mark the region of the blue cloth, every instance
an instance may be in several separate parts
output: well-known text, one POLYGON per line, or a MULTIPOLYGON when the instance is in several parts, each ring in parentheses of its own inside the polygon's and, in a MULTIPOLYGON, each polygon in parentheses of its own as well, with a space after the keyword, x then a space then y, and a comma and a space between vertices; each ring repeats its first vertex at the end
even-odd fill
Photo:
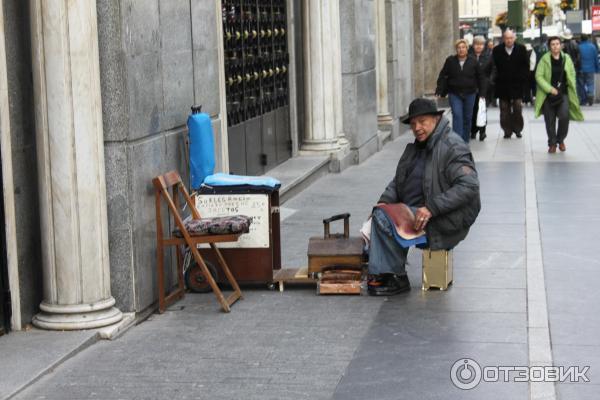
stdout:
POLYGON ((590 41, 586 40, 581 42, 579 46, 581 65, 580 71, 586 73, 596 73, 600 72, 600 67, 598 63, 598 51, 594 45, 590 41))
POLYGON ((381 210, 384 218, 386 218, 388 225, 392 227, 391 232, 394 238, 399 245, 404 248, 408 248, 412 246, 417 246, 426 244, 427 240, 425 235, 423 235, 413 239, 406 239, 399 235, 396 229, 393 221, 387 214, 384 210, 381 210))
POLYGON ((458 95, 451 93, 449 95, 449 100, 452 113, 452 121, 453 130, 462 137, 465 142, 469 144, 472 118, 474 106, 477 94, 458 95))
POLYGON ((206 113, 194 113, 189 116, 187 122, 189 134, 190 169, 191 181, 191 187, 195 189, 199 188, 203 182, 206 176, 213 174, 215 165, 214 148, 214 142, 212 126, 210 116, 206 113))
POLYGON ((275 189, 281 187, 281 182, 274 178, 266 176, 245 176, 233 175, 222 173, 218 173, 206 177, 204 180, 204 185, 213 186, 248 186, 265 187, 275 189))

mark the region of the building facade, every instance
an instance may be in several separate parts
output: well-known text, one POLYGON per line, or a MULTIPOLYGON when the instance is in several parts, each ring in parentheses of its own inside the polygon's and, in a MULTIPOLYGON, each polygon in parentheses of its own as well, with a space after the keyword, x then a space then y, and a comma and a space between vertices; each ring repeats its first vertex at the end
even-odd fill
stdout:
MULTIPOLYGON (((191 105, 200 104, 213 121, 217 170, 260 175, 291 157, 323 153, 331 158, 330 169, 335 172, 368 158, 402 130, 398 119, 414 95, 432 94, 436 75, 458 32, 456 1, 446 2, 444 12, 434 12, 440 2, 421 0, 211 0, 141 1, 130 0, 30 1, 2 0, 0 10, 0 129, 2 165, 3 232, 0 288, 4 294, 0 318, 5 328, 21 329, 31 323, 46 329, 81 329, 117 323, 125 312, 141 314, 153 310, 157 299, 155 210, 152 177, 176 168, 188 182, 186 122, 191 105), (432 24, 440 29, 423 29, 423 23, 432 24)), ((167 276, 174 277, 173 254, 168 254, 167 276)))

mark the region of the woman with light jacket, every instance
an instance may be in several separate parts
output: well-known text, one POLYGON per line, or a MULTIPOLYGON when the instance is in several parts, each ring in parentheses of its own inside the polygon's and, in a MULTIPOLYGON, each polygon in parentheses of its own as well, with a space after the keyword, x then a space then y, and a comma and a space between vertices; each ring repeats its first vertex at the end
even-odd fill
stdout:
POLYGON ((548 46, 550 51, 542 56, 538 65, 535 76, 537 85, 535 104, 535 118, 539 117, 543 112, 548 140, 548 153, 556 153, 557 145, 561 152, 566 151, 565 139, 568 133, 569 120, 582 121, 583 119, 576 90, 576 74, 573 62, 568 54, 561 51, 561 39, 555 36, 548 39, 548 46), (558 130, 556 124, 558 118, 558 130))

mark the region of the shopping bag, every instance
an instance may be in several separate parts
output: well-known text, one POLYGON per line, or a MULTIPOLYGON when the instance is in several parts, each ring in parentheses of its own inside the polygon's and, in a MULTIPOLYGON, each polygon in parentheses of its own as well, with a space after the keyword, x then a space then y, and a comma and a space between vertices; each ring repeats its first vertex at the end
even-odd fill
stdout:
POLYGON ((361 226, 360 232, 362 237, 366 243, 370 243, 371 229, 371 224, 372 220, 370 216, 367 221, 363 223, 362 228, 361 226))
POLYGON ((476 126, 479 127, 485 127, 487 122, 486 109, 486 102, 485 98, 479 98, 477 118, 476 119, 476 126))

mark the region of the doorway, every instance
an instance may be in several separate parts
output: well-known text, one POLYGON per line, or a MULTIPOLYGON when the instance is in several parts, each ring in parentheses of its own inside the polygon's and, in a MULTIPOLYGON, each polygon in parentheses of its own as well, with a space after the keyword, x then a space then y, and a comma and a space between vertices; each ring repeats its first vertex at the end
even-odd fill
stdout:
POLYGON ((225 61, 225 78, 228 124, 229 169, 231 173, 241 175, 260 175, 291 157, 292 143, 289 116, 289 56, 287 46, 288 29, 286 0, 223 0, 222 5, 223 37, 225 61))

